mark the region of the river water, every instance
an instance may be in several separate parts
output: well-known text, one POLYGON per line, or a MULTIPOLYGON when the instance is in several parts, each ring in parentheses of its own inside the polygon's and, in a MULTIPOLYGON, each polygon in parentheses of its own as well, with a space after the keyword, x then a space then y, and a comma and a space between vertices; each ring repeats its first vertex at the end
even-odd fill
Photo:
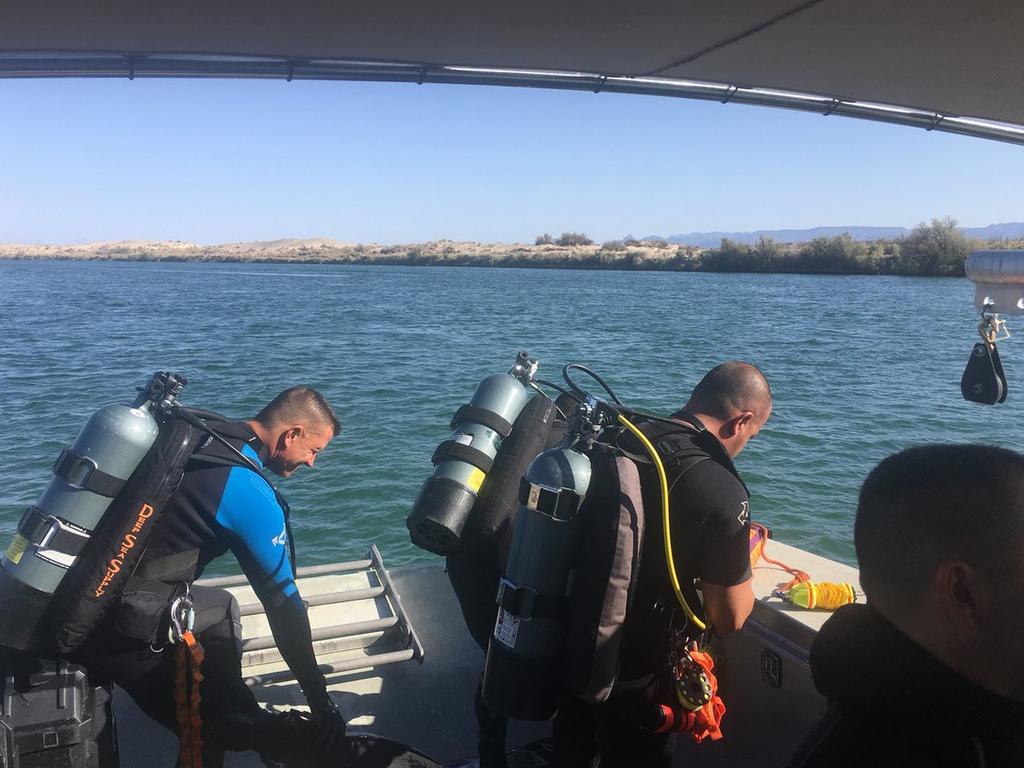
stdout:
MULTIPOLYGON (((765 370, 775 391, 774 416, 736 462, 751 491, 753 517, 773 527, 779 539, 852 564, 852 523, 859 483, 879 459, 905 446, 937 441, 992 443, 1021 449, 1024 418, 1024 344, 1011 340, 1002 346, 1011 392, 1006 405, 988 407, 965 403, 958 382, 976 336, 972 285, 964 279, 615 272, 478 268, 104 262, 0 262, 0 533, 5 541, 46 484, 53 461, 94 409, 108 402, 128 401, 154 370, 172 370, 189 376, 184 402, 248 418, 281 389, 300 382, 317 387, 333 402, 344 423, 343 434, 322 453, 314 469, 302 469, 280 486, 291 502, 300 565, 357 558, 376 542, 391 565, 436 559, 410 545, 404 521, 454 410, 469 398, 480 378, 506 370, 522 348, 541 361, 540 376, 557 380, 564 362, 582 362, 602 374, 626 403, 664 413, 675 410, 704 372, 722 359, 747 359, 765 370)), ((232 572, 230 557, 217 570, 232 572)))

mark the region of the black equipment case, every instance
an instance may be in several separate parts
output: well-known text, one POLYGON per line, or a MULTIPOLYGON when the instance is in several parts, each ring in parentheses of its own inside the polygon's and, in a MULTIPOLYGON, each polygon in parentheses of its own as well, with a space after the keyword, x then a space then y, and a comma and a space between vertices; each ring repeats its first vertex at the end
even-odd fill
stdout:
POLYGON ((22 657, 2 660, 3 677, 0 681, 0 768, 119 768, 110 686, 91 684, 84 667, 66 662, 22 657))

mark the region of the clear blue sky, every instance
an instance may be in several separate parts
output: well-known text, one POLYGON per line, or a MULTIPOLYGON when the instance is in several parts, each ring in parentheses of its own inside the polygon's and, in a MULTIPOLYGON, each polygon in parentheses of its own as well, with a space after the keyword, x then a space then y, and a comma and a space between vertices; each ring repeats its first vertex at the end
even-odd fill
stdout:
POLYGON ((715 230, 738 231, 830 225, 910 225, 949 214, 968 227, 1024 219, 1024 147, 921 130, 782 110, 649 97, 468 86, 263 81, 118 79, 114 80, 0 80, 0 243, 58 243, 122 239, 178 239, 204 243, 321 236, 356 242, 410 242, 445 238, 488 241, 530 241, 540 232, 584 231, 596 239, 715 230))

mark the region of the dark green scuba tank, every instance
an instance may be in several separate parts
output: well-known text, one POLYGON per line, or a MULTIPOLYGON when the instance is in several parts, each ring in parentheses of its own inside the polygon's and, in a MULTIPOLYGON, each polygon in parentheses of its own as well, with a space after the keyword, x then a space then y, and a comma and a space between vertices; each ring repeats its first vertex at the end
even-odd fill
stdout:
POLYGON ((488 707, 509 717, 533 720, 547 719, 554 714, 562 687, 557 665, 562 653, 565 636, 571 573, 580 534, 577 514, 591 479, 591 461, 581 452, 570 446, 543 451, 530 465, 521 482, 511 551, 505 575, 500 584, 497 600, 499 607, 497 621, 488 647, 483 684, 483 697, 488 707))

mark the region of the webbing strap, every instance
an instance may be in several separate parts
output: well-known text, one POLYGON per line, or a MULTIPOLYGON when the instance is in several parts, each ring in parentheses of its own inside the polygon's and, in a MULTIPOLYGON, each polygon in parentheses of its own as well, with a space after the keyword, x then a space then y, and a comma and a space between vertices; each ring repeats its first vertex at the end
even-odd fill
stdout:
POLYGON ((200 549, 196 548, 165 556, 151 560, 143 559, 134 575, 148 579, 162 580, 177 576, 184 571, 191 571, 193 574, 199 559, 200 549))
POLYGON ((546 595, 539 593, 533 588, 517 585, 503 578, 500 583, 496 601, 499 606, 509 613, 519 618, 526 620, 533 618, 553 618, 563 616, 567 612, 569 599, 563 595, 546 595))
POLYGON ((123 487, 126 481, 109 474, 98 468, 96 462, 91 458, 79 455, 69 448, 65 448, 57 459, 53 468, 54 474, 62 479, 71 486, 111 498, 115 497, 123 487))
POLYGON ((20 522, 18 529, 32 544, 44 549, 60 552, 74 557, 81 553, 90 538, 90 532, 44 512, 35 505, 27 509, 20 522))
POLYGON ((435 466, 446 459, 455 459, 464 461, 478 468, 486 474, 490 471, 493 465, 493 459, 478 449, 448 439, 437 446, 431 460, 435 466))
POLYGON ((472 404, 463 404, 456 412, 450 424, 450 428, 455 430, 459 424, 469 421, 478 423, 495 431, 503 438, 510 435, 513 428, 512 424, 499 415, 491 411, 472 404))
POLYGON ((531 483, 524 478, 520 483, 519 494, 519 502, 528 508, 536 510, 558 520, 569 520, 575 515, 582 500, 579 494, 567 488, 553 489, 537 484, 531 483))
POLYGON ((203 677, 201 670, 204 654, 202 646, 191 631, 186 631, 177 645, 177 660, 175 686, 175 700, 176 716, 179 732, 179 768, 202 768, 202 722, 200 710, 201 700, 200 687, 203 677))

